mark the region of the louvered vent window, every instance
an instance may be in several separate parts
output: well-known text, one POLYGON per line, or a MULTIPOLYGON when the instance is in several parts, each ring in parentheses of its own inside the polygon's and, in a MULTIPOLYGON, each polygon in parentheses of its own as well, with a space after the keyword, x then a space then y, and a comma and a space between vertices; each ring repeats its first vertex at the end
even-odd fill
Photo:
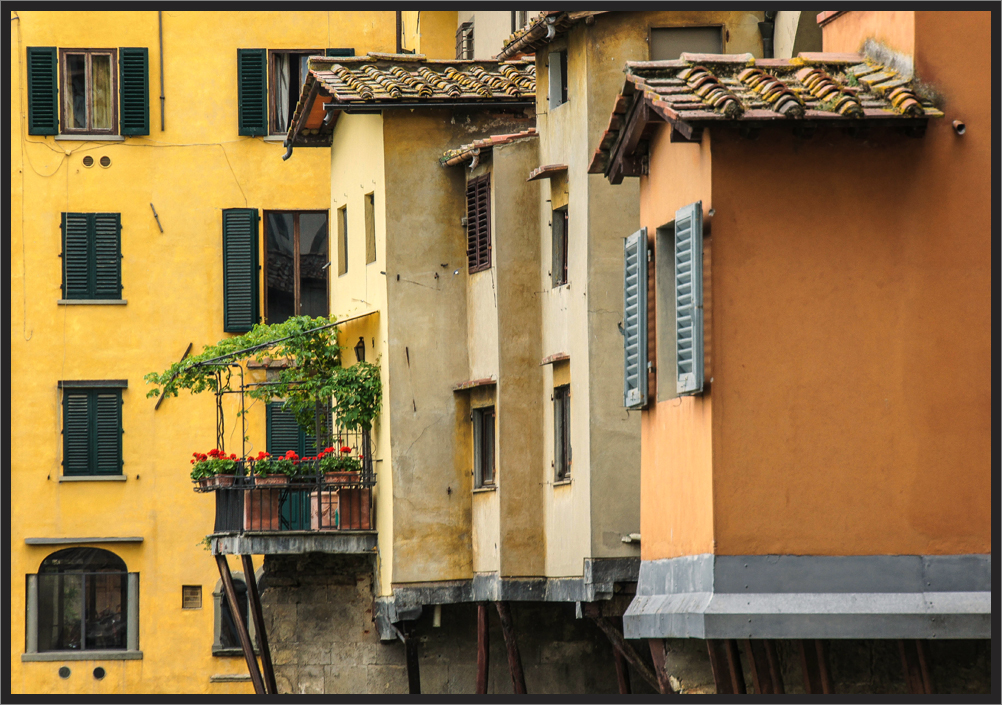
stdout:
POLYGON ((62 284, 63 300, 120 300, 122 291, 120 239, 121 229, 120 213, 63 213, 61 222, 63 247, 62 256, 63 279, 62 284))
POLYGON ((697 202, 677 210, 675 224, 675 298, 676 320, 676 374, 678 394, 699 394, 703 388, 703 325, 702 248, 703 242, 701 202, 697 202))
POLYGON ((624 252, 624 320, 623 324, 624 346, 624 407, 636 409, 643 408, 647 400, 647 232, 644 228, 625 239, 624 252))
POLYGON ((202 585, 184 585, 182 588, 182 609, 202 609, 202 585))
POLYGON ((100 475, 121 475, 123 466, 122 453, 122 389, 124 382, 73 382, 60 382, 63 393, 63 474, 69 476, 100 475))
POLYGON ((491 267, 491 246, 490 175, 488 174, 468 181, 466 196, 467 200, 467 224, 468 246, 467 250, 469 273, 484 271, 491 267))

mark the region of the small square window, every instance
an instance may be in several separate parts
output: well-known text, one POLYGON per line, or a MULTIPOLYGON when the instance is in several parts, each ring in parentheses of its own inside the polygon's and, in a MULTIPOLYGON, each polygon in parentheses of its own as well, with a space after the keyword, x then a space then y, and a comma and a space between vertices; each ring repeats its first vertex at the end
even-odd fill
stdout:
POLYGON ((470 60, 474 58, 474 22, 471 20, 461 24, 458 29, 456 35, 456 60, 470 60))
POLYGON ((182 609, 202 609, 202 585, 186 585, 182 587, 182 609))

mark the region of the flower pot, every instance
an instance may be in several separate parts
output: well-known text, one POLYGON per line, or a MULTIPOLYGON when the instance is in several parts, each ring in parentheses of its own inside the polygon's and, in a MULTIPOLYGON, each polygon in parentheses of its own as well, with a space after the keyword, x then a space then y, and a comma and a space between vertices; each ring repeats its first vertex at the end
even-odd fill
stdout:
POLYGON ((244 492, 243 523, 244 530, 250 531, 259 530, 269 530, 276 531, 280 529, 280 508, 281 490, 275 489, 252 489, 244 492))
POLYGON ((283 474, 269 474, 271 475, 259 476, 254 476, 254 484, 257 486, 269 486, 284 485, 288 484, 289 480, 288 476, 283 474))
POLYGON ((199 488, 206 489, 215 484, 211 481, 215 478, 204 477, 196 480, 196 482, 199 488))
POLYGON ((370 512, 371 498, 371 488, 359 488, 357 489, 340 489, 339 494, 339 528, 343 530, 352 529, 370 530, 372 528, 370 512))
POLYGON ((358 482, 360 478, 360 473, 356 471, 333 471, 324 473, 324 481, 330 483, 341 483, 358 482))
POLYGON ((315 490, 310 493, 311 514, 311 531, 327 531, 339 529, 337 522, 339 502, 339 493, 335 490, 315 490))
POLYGON ((234 475, 217 475, 211 478, 211 486, 220 487, 228 487, 233 485, 234 479, 234 475))

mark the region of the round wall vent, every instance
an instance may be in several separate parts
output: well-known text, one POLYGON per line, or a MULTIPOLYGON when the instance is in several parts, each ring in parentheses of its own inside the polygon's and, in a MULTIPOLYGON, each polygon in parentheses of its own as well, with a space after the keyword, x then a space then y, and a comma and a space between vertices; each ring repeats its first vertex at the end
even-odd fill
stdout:
POLYGON ((99 680, 104 678, 106 674, 104 667, 96 667, 93 671, 94 678, 99 680))
POLYGON ((105 168, 110 167, 111 163, 110 157, 106 156, 102 156, 100 159, 100 165, 105 168))
POLYGON ((70 676, 71 672, 70 668, 66 667, 67 666, 63 666, 59 668, 58 673, 59 676, 64 679, 68 678, 70 676))
POLYGON ((92 167, 94 163, 94 160, 92 156, 88 155, 83 158, 82 162, 85 167, 92 167))

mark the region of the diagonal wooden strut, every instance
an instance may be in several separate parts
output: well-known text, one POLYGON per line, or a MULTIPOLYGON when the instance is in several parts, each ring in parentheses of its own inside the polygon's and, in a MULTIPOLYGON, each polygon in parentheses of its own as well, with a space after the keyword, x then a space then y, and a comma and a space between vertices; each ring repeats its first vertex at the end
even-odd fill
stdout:
POLYGON ((225 555, 215 555, 217 566, 221 577, 232 617, 248 668, 256 695, 266 695, 265 687, 252 646, 245 619, 241 612, 237 599, 230 570, 225 555))
POLYGON ((745 653, 749 659, 752 673, 754 689, 756 694, 784 694, 785 690, 773 641, 760 639, 744 639, 744 646, 745 653))
POLYGON ((618 688, 620 694, 631 694, 631 685, 627 662, 619 649, 613 648, 614 664, 616 672, 618 688))
POLYGON ((248 590, 248 597, 251 612, 259 642, 261 653, 261 662, 265 685, 269 694, 278 694, 278 692, 262 610, 252 559, 251 555, 242 555, 245 580, 248 590))
POLYGON ((495 602, 499 616, 506 644, 509 666, 514 692, 518 694, 527 694, 523 669, 515 635, 514 627, 509 604, 505 602, 495 602))
POLYGON ((659 693, 666 694, 676 694, 671 685, 666 666, 667 659, 664 639, 651 638, 647 640, 651 654, 658 685, 656 686, 659 693))
POLYGON ((582 610, 603 632, 612 644, 615 650, 632 665, 639 675, 653 688, 660 693, 673 692, 669 684, 667 690, 663 689, 654 671, 641 659, 639 655, 625 639, 619 629, 607 618, 602 615, 599 605, 592 603, 582 603, 582 610))

